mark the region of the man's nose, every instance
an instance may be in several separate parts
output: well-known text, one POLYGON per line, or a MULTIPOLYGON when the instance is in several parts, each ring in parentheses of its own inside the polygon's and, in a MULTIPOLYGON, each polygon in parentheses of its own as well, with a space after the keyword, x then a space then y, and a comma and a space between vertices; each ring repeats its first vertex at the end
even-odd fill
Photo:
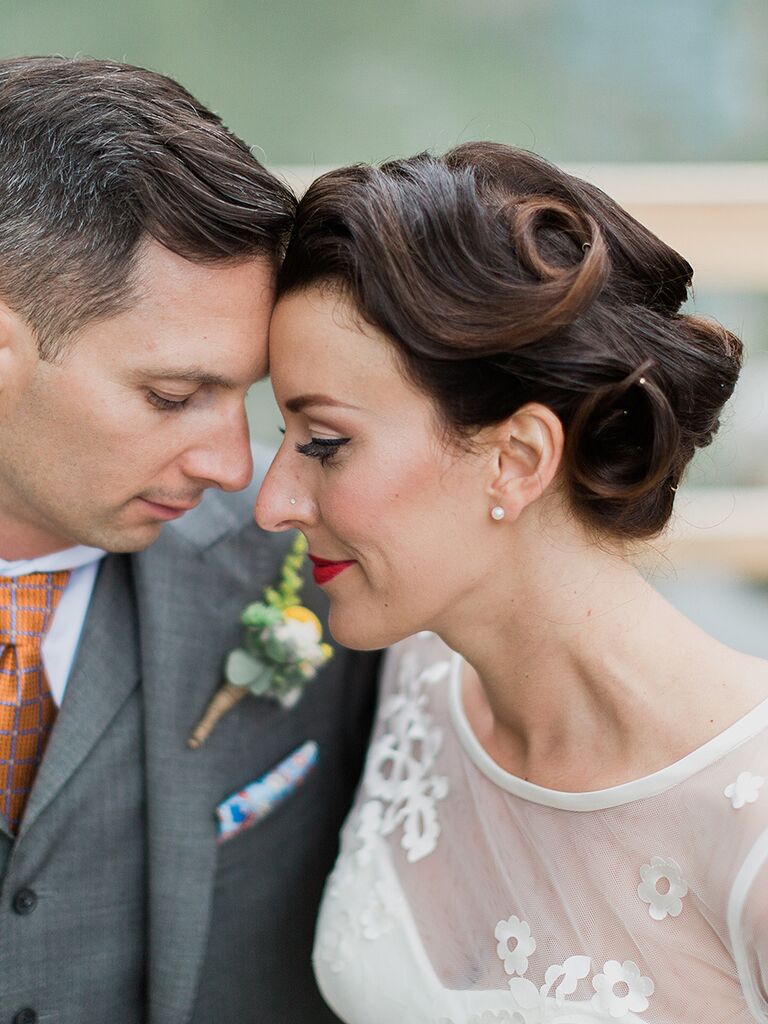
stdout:
POLYGON ((184 468, 187 476, 205 480, 225 491, 239 491, 247 487, 253 477, 253 457, 247 420, 244 410, 237 416, 229 418, 206 432, 204 440, 188 452, 184 468))

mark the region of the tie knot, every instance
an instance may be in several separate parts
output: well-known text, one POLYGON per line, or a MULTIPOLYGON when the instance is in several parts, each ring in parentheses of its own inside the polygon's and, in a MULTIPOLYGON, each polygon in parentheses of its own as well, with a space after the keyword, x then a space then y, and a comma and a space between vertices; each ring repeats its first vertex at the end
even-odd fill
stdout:
POLYGON ((11 644, 15 646, 38 646, 48 627, 49 623, 70 576, 69 571, 27 574, 13 578, 0 576, 0 646, 11 644))

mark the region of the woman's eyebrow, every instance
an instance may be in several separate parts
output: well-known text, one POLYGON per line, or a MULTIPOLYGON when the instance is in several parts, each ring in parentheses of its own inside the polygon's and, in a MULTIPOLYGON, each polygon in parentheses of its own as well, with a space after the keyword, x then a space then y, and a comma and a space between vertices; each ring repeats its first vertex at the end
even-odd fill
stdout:
POLYGON ((308 394, 294 397, 285 402, 285 408, 294 413, 298 413, 309 406, 325 406, 338 407, 348 409, 359 409, 359 407, 345 403, 323 394, 308 394))

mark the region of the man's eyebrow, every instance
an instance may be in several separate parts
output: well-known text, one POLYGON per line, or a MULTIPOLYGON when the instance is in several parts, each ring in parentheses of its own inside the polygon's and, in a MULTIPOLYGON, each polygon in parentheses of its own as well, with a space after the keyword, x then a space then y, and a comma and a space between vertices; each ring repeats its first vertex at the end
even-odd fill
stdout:
POLYGON ((228 377, 195 367, 172 369, 150 368, 137 372, 136 376, 143 379, 175 381, 180 381, 205 385, 218 386, 230 390, 235 389, 238 385, 235 381, 228 377))
POLYGON ((312 406, 325 406, 336 407, 355 410, 359 407, 345 403, 322 394, 309 394, 297 396, 286 401, 285 406, 287 410, 294 413, 298 413, 307 407, 312 406))

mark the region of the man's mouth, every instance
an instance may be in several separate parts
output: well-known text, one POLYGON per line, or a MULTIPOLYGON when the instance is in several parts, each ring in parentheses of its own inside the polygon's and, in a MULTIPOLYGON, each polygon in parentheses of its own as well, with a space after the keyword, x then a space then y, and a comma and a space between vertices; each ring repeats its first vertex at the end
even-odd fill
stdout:
POLYGON ((178 518, 198 505, 200 499, 189 503, 171 505, 155 502, 140 496, 140 499, 154 514, 158 518, 168 520, 178 518))
POLYGON ((313 577, 316 583, 320 585, 326 584, 332 580, 347 568, 355 564, 355 560, 349 560, 341 561, 325 559, 310 553, 307 555, 313 564, 313 577))

